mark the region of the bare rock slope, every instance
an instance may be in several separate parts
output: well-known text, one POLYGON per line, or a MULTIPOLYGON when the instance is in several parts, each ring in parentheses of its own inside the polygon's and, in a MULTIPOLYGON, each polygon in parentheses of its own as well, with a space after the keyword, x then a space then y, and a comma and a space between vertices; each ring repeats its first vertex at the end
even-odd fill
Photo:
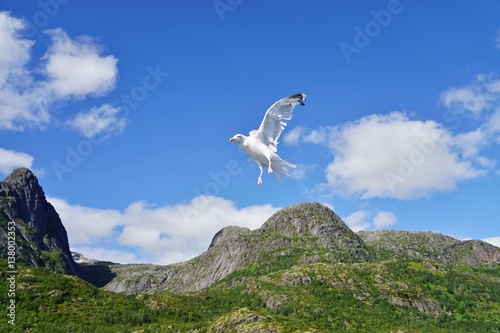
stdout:
POLYGON ((73 259, 70 250, 66 231, 58 214, 52 205, 47 201, 43 190, 34 174, 28 168, 20 168, 12 172, 0 185, 0 257, 7 258, 7 249, 5 245, 9 239, 15 238, 16 248, 16 262, 31 265, 37 267, 45 267, 59 272, 78 275, 80 269, 73 259), (8 238, 13 226, 15 236, 8 238))

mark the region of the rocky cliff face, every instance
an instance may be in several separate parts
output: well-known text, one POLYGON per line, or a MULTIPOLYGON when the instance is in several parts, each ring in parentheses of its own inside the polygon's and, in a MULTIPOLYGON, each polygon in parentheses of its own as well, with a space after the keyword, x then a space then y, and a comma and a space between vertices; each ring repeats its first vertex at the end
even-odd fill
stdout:
POLYGON ((166 266, 144 265, 109 265, 110 269, 116 276, 105 288, 112 291, 124 293, 150 292, 167 290, 173 292, 197 291, 205 288, 236 271, 253 264, 264 266, 279 262, 286 266, 324 261, 331 262, 363 262, 371 258, 360 237, 350 230, 338 216, 330 209, 317 203, 301 203, 281 210, 269 218, 260 229, 252 231, 246 228, 232 226, 224 228, 215 235, 209 248, 205 253, 187 262, 166 266))
POLYGON ((358 234, 364 242, 376 256, 380 259, 388 258, 393 259, 418 259, 436 261, 445 264, 449 264, 471 266, 475 267, 490 264, 500 264, 500 249, 483 241, 473 240, 462 241, 438 233, 428 232, 415 232, 386 230, 384 231, 360 231, 358 234))
POLYGON ((78 275, 78 267, 73 260, 69 247, 67 233, 57 213, 52 205, 48 203, 35 175, 29 169, 21 168, 11 173, 0 185, 0 256, 5 259, 7 255, 8 226, 10 221, 15 223, 16 258, 16 262, 39 267, 46 267, 55 271, 78 275))

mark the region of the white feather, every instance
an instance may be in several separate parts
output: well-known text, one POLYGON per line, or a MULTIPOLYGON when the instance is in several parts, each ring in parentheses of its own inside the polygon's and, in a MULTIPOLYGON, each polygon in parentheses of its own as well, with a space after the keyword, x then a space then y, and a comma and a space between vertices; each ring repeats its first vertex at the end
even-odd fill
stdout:
POLYGON ((277 151, 278 139, 287 124, 286 121, 292 120, 293 110, 296 105, 303 105, 306 98, 306 94, 296 94, 281 99, 276 102, 268 109, 258 130, 250 132, 250 135, 254 135, 267 146, 275 152, 277 151))
POLYGON ((243 151, 249 155, 258 165, 260 169, 260 174, 258 180, 258 186, 262 183, 261 177, 263 172, 262 167, 267 167, 270 174, 273 170, 278 181, 282 181, 278 174, 289 176, 286 167, 295 168, 296 166, 282 159, 276 154, 277 150, 278 140, 288 121, 292 118, 293 110, 296 105, 303 105, 306 98, 306 94, 295 94, 277 101, 268 109, 258 130, 251 131, 248 137, 241 134, 237 134, 230 139, 230 141, 235 141, 243 151))

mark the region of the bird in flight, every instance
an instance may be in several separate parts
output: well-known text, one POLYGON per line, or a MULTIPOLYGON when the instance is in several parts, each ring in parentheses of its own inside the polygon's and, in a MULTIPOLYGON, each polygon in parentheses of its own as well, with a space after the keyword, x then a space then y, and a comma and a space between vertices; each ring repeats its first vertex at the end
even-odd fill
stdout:
POLYGON ((267 111, 259 128, 250 132, 248 137, 242 134, 237 134, 230 138, 230 142, 236 142, 242 150, 252 158, 256 162, 260 169, 260 174, 256 185, 260 186, 262 182, 263 167, 268 167, 268 174, 274 173, 278 181, 282 181, 279 175, 289 176, 286 167, 295 168, 296 166, 280 158, 277 154, 278 139, 287 124, 286 122, 292 118, 293 110, 296 105, 305 105, 306 94, 298 93, 281 99, 274 103, 267 111))

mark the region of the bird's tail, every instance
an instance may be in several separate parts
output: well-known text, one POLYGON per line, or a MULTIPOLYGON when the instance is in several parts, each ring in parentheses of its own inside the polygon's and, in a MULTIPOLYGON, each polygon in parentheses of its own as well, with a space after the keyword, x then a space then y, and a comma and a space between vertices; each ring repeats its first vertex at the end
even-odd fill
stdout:
POLYGON ((281 179, 280 174, 286 177, 290 176, 289 175, 287 168, 287 167, 290 168, 295 169, 297 166, 280 158, 279 159, 278 161, 273 161, 272 166, 274 172, 273 172, 278 181, 281 182, 281 179))

